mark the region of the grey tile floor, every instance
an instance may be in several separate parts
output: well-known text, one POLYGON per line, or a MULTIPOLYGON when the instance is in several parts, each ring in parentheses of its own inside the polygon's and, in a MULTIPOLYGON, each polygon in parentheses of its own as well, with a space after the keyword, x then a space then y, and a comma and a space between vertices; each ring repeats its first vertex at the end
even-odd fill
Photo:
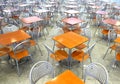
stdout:
MULTIPOLYGON (((20 77, 17 75, 16 71, 16 67, 12 67, 9 63, 5 62, 4 63, 0 63, 0 84, 30 84, 29 79, 29 72, 33 64, 37 62, 37 61, 46 60, 47 58, 47 52, 43 45, 43 43, 47 43, 48 45, 52 47, 53 42, 51 38, 53 34, 53 30, 55 29, 49 27, 49 35, 46 34, 46 39, 47 37, 46 41, 42 36, 39 40, 39 44, 42 50, 43 55, 42 57, 39 50, 35 51, 37 52, 33 55, 34 61, 34 63, 30 63, 32 62, 30 61, 21 65, 20 66, 22 73, 20 77)), ((117 68, 113 70, 110 66, 111 63, 114 58, 114 51, 110 54, 109 52, 104 60, 103 61, 103 56, 106 51, 107 47, 108 49, 107 42, 105 41, 99 41, 96 45, 92 53, 92 56, 93 62, 98 62, 102 64, 106 67, 106 69, 110 71, 109 74, 109 84, 119 84, 120 82, 120 69, 118 66, 117 68)), ((81 78, 82 77, 81 74, 81 68, 79 67, 74 66, 71 70, 78 76, 81 78)), ((61 66, 57 66, 56 68, 55 66, 56 75, 60 74, 61 73, 65 70, 66 70, 66 68, 61 66)), ((100 84, 97 81, 91 78, 88 78, 86 82, 86 84, 100 84)), ((51 79, 50 77, 46 77, 39 80, 37 84, 45 84, 43 83, 49 79, 51 79)), ((96 35, 96 37, 93 36, 92 39, 93 40, 89 43, 92 44, 95 40, 96 38, 100 38, 96 35)), ((2 61, 4 60, 5 61, 7 60, 7 56, 3 56, 5 57, 1 57, 2 61)), ((95 29, 95 27, 91 26, 92 33, 94 33, 95 29)), ((90 63, 88 59, 85 63, 86 65, 90 63)), ((33 47, 31 51, 35 50, 34 49, 33 47)), ((51 60, 50 62, 52 62, 51 60)))

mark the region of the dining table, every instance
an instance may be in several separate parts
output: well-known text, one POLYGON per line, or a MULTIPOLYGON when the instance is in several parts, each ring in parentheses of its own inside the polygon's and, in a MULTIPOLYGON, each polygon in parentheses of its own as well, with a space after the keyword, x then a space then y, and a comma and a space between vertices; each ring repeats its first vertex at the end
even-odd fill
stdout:
POLYGON ((72 60, 71 53, 73 48, 77 47, 79 45, 88 41, 88 38, 84 36, 82 36, 78 34, 71 31, 66 33, 53 37, 53 40, 61 44, 67 48, 69 49, 68 56, 69 54, 67 61, 65 61, 65 63, 62 63, 66 65, 67 64, 69 64, 69 66, 67 65, 70 69, 71 68, 72 60), (66 62, 67 62, 68 63, 66 63, 66 62))
POLYGON ((43 19, 40 18, 36 16, 29 16, 31 17, 26 17, 21 19, 22 22, 28 24, 29 24, 43 20, 43 19))
POLYGON ((108 12, 99 10, 95 12, 97 13, 95 14, 99 14, 104 15, 108 14, 108 12))
POLYGON ((113 19, 108 18, 108 19, 103 20, 104 23, 109 24, 113 26, 113 25, 116 26, 120 26, 120 21, 113 19))
POLYGON ((73 72, 69 70, 66 70, 51 80, 48 81, 44 84, 85 84, 82 79, 81 79, 75 74, 73 72))
POLYGON ((66 23, 70 25, 74 25, 82 22, 84 21, 78 18, 70 17, 72 18, 66 18, 62 19, 62 22, 66 23))
POLYGON ((31 36, 25 32, 21 30, 19 30, 17 31, 11 32, 3 34, 0 34, 0 45, 6 46, 7 45, 11 45, 15 43, 20 42, 27 39, 31 38, 31 36))

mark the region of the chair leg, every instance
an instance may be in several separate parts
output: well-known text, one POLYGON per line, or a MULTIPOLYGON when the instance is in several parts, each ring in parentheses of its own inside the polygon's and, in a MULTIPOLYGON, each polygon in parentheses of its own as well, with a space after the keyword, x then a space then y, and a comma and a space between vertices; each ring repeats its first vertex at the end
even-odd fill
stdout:
POLYGON ((31 54, 29 56, 33 64, 33 62, 34 62, 31 54))
POLYGON ((20 75, 20 73, 18 61, 17 59, 16 61, 17 71, 19 77, 20 75))
POLYGON ((53 52, 55 49, 55 40, 53 46, 53 52))
POLYGON ((84 69, 83 62, 81 62, 82 66, 82 80, 83 78, 84 73, 83 75, 84 72, 84 69))
POLYGON ((41 48, 40 49, 38 42, 37 45, 41 54, 41 56, 43 56, 41 48))
POLYGON ((103 58, 103 60, 106 56, 108 52, 108 50, 111 48, 108 48, 103 58))
POLYGON ((90 57, 90 63, 92 63, 92 59, 90 55, 89 59, 90 57))

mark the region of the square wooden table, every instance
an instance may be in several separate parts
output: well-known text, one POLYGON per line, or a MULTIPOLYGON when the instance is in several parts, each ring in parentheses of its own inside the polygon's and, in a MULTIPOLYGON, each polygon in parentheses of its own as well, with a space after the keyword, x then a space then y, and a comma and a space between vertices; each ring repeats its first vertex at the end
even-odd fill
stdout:
POLYGON ((72 57, 71 56, 71 52, 72 48, 73 48, 89 40, 88 39, 88 38, 80 35, 73 32, 69 32, 53 37, 53 41, 54 40, 59 43, 63 45, 67 48, 69 49, 69 56, 68 57, 69 67, 71 67, 71 61, 72 57))
POLYGON ((32 17, 22 18, 21 21, 27 24, 29 24, 43 20, 43 19, 40 18, 36 16, 30 16, 32 17))
POLYGON ((66 8, 75 9, 79 7, 76 5, 65 5, 66 8))
POLYGON ((95 13, 103 15, 109 14, 105 11, 100 11, 100 10, 95 13))
POLYGON ((20 7, 23 7, 30 6, 30 4, 19 4, 20 7))
POLYGON ((16 42, 19 42, 25 40, 29 38, 31 38, 31 36, 25 32, 21 30, 16 31, 3 34, 0 35, 0 45, 10 45, 16 42))
POLYGON ((79 14, 79 11, 73 10, 66 10, 65 13, 73 15, 71 14, 79 14))
POLYGON ((83 22, 83 20, 76 18, 65 18, 61 21, 68 24, 73 25, 83 22))
POLYGON ((65 71, 53 79, 49 81, 46 83, 44 84, 85 84, 82 80, 75 75, 72 71, 68 70, 65 71))
POLYGON ((47 9, 38 9, 33 11, 36 11, 34 12, 41 13, 46 13, 51 11, 47 9))
POLYGON ((120 21, 112 19, 107 19, 103 20, 103 22, 111 25, 119 26, 120 25, 120 21))
POLYGON ((68 32, 54 37, 53 36, 53 40, 54 40, 58 42, 68 48, 71 49, 89 40, 88 39, 88 38, 80 35, 73 32, 68 32))
POLYGON ((117 8, 115 9, 120 10, 120 7, 118 6, 114 6, 114 8, 117 8))

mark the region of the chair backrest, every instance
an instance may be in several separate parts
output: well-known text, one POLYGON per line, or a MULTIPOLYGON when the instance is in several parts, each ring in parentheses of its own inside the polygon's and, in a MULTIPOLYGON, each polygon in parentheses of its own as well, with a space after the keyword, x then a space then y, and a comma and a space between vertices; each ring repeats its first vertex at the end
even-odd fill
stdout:
POLYGON ((14 54, 15 54, 24 50, 28 49, 30 46, 30 41, 28 40, 24 40, 26 41, 23 41, 15 45, 14 49, 13 47, 14 54))
POLYGON ((90 46, 88 48, 85 52, 85 54, 89 54, 90 57, 91 55, 91 53, 93 49, 96 44, 96 42, 94 43, 90 46))
POLYGON ((82 35, 87 37, 89 40, 87 44, 89 47, 90 40, 91 42, 92 34, 92 33, 89 27, 87 28, 85 28, 81 31, 83 31, 83 34, 82 35))
POLYGON ((108 84, 108 73, 106 69, 102 64, 98 63, 92 63, 90 64, 85 67, 84 80, 85 81, 87 76, 93 77, 94 78, 100 82, 100 84, 108 84))
POLYGON ((86 28, 88 24, 88 22, 84 22, 79 26, 82 28, 86 28))
POLYGON ((54 54, 54 52, 48 45, 44 44, 43 44, 46 49, 47 49, 48 55, 47 61, 48 61, 50 56, 49 57, 50 53, 54 54))
POLYGON ((117 32, 116 34, 115 29, 109 29, 108 38, 109 40, 113 40, 116 39, 117 35, 117 32))
POLYGON ((10 24, 8 25, 3 28, 2 27, 2 32, 5 33, 16 31, 19 29, 17 26, 10 24))
POLYGON ((54 68, 53 67, 49 62, 45 61, 40 61, 36 63, 32 66, 32 67, 30 71, 29 77, 30 81, 30 84, 35 84, 38 80, 47 75, 52 75, 54 78, 54 68))

